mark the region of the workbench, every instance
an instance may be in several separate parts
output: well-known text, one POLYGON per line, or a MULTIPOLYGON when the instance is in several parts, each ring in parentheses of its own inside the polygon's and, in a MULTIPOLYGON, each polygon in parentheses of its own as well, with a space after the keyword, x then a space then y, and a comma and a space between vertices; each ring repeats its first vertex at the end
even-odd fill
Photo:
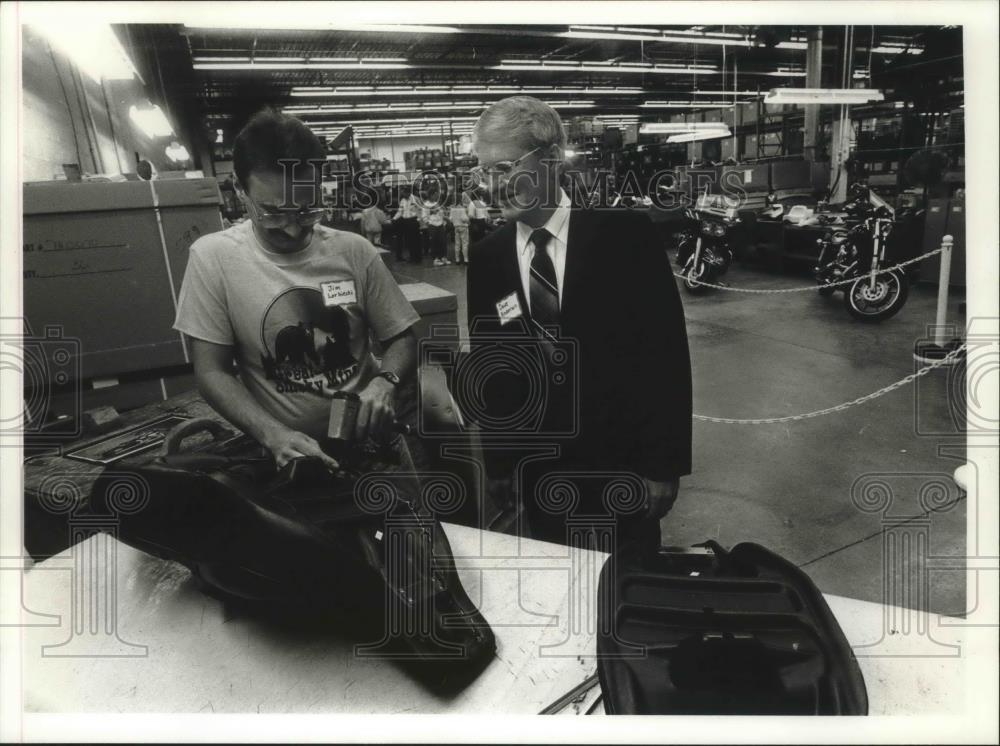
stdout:
MULTIPOLYGON (((28 712, 179 713, 354 713, 534 714, 586 679, 595 669, 595 615, 584 612, 592 608, 604 554, 445 524, 464 586, 493 628, 497 639, 497 657, 467 689, 448 699, 433 694, 391 661, 356 657, 350 640, 335 634, 237 612, 198 590, 188 571, 178 564, 151 557, 101 534, 30 568, 22 577, 24 610, 23 649, 24 688, 28 712), (72 604, 74 583, 82 603, 72 604)), ((923 614, 829 595, 827 600, 857 652, 868 690, 871 714, 925 714, 961 711, 964 694, 963 660, 951 646, 961 642, 961 619, 943 620, 923 614), (915 632, 922 626, 933 634, 934 644, 915 632), (888 619, 897 634, 882 634, 888 619)), ((564 712, 582 713, 598 695, 597 688, 564 712)))
MULTIPOLYGON (((464 587, 496 632, 497 657, 467 689, 449 698, 435 695, 393 662, 356 656, 350 638, 294 619, 283 620, 238 609, 200 591, 186 568, 142 553, 85 524, 75 533, 72 505, 61 498, 87 495, 102 467, 55 454, 33 458, 24 468, 25 502, 62 506, 47 543, 38 539, 29 549, 40 561, 16 576, 23 584, 20 618, 5 618, 2 624, 22 626, 24 687, 29 712, 282 713, 537 713, 595 672, 597 582, 605 554, 515 537, 457 524, 444 524, 464 587)), ((965 693, 961 620, 827 595, 828 602, 858 656, 867 685, 872 715, 960 711, 965 693)), ((123 415, 123 426, 136 425, 167 414, 219 417, 193 392, 123 415)), ((584 712, 599 694, 596 688, 566 712, 584 712)))

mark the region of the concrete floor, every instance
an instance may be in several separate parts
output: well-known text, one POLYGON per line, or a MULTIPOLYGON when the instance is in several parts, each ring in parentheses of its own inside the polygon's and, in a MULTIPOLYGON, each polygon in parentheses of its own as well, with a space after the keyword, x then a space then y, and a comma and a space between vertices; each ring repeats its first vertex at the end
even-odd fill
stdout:
MULTIPOLYGON (((726 547, 745 540, 760 543, 801 566, 824 592, 953 615, 966 611, 964 571, 934 569, 936 556, 964 556, 966 539, 965 498, 950 477, 964 459, 964 437, 953 417, 953 401, 963 369, 943 368, 865 404, 811 419, 768 425, 726 424, 694 420, 694 472, 682 480, 680 498, 661 526, 665 545, 686 545, 714 538, 726 547), (869 507, 879 494, 892 495, 885 510, 869 507)), ((695 415, 732 418, 770 418, 810 412, 850 401, 906 377, 918 368, 911 355, 915 340, 926 337, 934 320, 936 287, 917 285, 899 315, 876 326, 855 321, 845 312, 841 294, 822 299, 816 292, 758 295, 717 290, 698 297, 682 292, 692 358, 695 415)), ((424 281, 457 293, 462 326, 466 317, 465 269, 457 266, 434 268, 426 258, 422 266, 388 263, 400 282, 424 281)), ((775 289, 811 285, 809 275, 774 275, 753 267, 734 266, 725 279, 731 286, 775 289)), ((962 330, 965 323, 958 292, 951 298, 948 320, 962 330)))

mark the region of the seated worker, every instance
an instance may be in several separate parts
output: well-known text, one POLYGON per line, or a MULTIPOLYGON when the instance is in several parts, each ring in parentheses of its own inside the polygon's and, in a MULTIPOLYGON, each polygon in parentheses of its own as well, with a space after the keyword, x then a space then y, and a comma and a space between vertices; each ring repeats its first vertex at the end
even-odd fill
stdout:
MULTIPOLYGON (((397 385, 415 374, 416 343, 412 328, 419 318, 369 241, 359 235, 318 225, 324 214, 319 193, 319 176, 307 162, 325 159, 325 149, 318 137, 299 120, 267 109, 254 116, 235 139, 233 160, 238 194, 250 219, 229 229, 200 237, 191 247, 174 327, 189 338, 197 385, 204 399, 221 415, 269 449, 279 467, 299 456, 319 457, 333 470, 339 465, 319 447, 327 431, 331 395, 338 391, 355 392, 362 400, 354 439, 360 442, 387 434, 395 418, 397 385), (382 343, 381 368, 372 353, 371 338, 382 343), (285 173, 279 159, 296 159, 294 172, 285 173)), ((397 438, 401 461, 410 461, 403 438, 397 438)))

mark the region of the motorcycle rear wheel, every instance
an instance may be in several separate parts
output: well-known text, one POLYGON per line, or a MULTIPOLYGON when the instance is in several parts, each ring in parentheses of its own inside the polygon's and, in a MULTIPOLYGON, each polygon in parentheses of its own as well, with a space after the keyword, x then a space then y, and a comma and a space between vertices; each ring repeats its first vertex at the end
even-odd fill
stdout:
POLYGON ((909 281, 905 274, 897 269, 876 276, 875 289, 870 288, 870 278, 866 276, 860 277, 846 289, 844 300, 846 309, 854 318, 867 323, 878 323, 893 316, 900 311, 908 298, 909 281))

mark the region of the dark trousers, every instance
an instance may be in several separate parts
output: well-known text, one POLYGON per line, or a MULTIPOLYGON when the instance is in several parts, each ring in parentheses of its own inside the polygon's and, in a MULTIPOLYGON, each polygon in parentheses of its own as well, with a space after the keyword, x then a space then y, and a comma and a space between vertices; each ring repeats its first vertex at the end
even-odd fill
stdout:
POLYGON ((412 262, 419 262, 422 257, 421 239, 418 218, 401 218, 399 221, 399 229, 398 233, 401 240, 397 243, 397 258, 402 260, 402 249, 406 248, 408 259, 412 262))
POLYGON ((446 251, 446 230, 445 226, 432 226, 427 226, 427 231, 428 249, 431 256, 436 259, 445 257, 446 251))
MULTIPOLYGON (((540 460, 524 463, 521 468, 513 505, 503 505, 491 494, 492 499, 503 512, 515 511, 519 519, 508 530, 528 538, 608 552, 620 551, 630 546, 642 549, 654 549, 660 546, 660 522, 644 516, 642 478, 626 469, 555 460, 540 460)), ((515 468, 491 464, 490 478, 513 477, 515 468)))
POLYGON ((470 245, 477 242, 486 236, 487 232, 487 224, 485 219, 471 219, 469 226, 469 235, 470 245))

